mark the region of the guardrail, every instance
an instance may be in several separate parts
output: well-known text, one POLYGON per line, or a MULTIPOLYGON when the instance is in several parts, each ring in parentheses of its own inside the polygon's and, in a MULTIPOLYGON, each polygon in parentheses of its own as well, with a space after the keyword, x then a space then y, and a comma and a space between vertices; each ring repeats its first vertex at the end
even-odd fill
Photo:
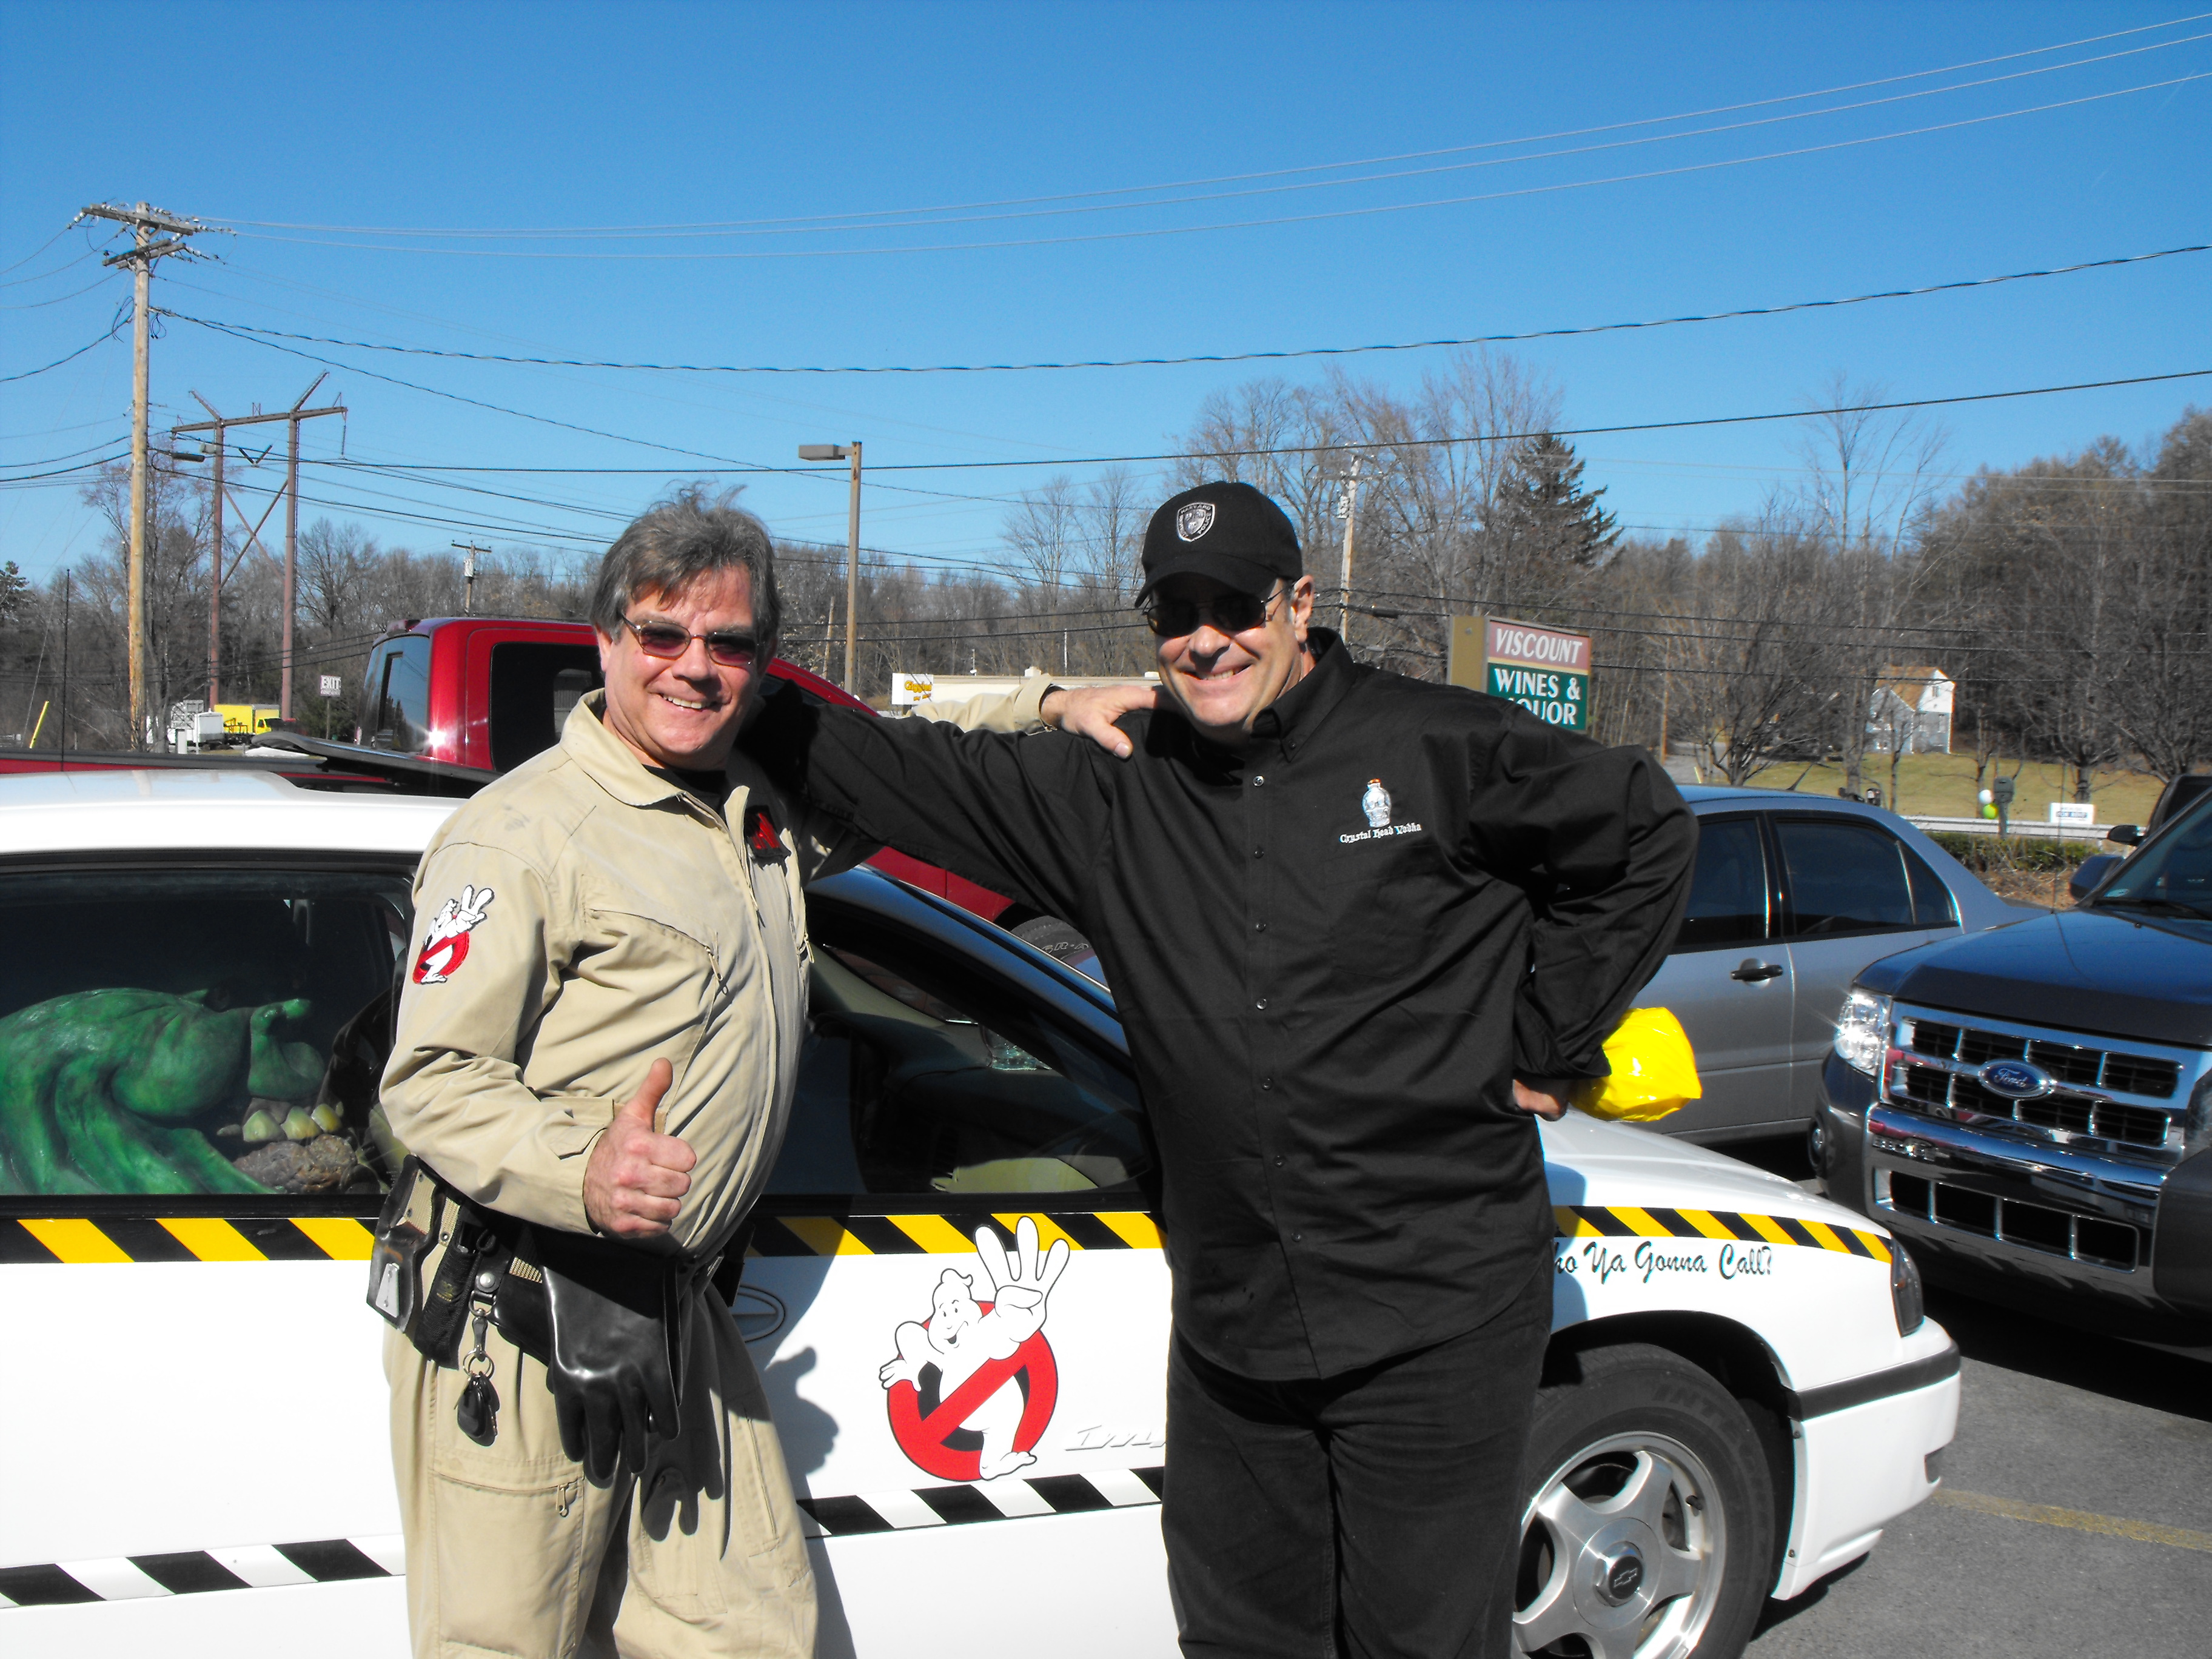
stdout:
MULTIPOLYGON (((2009 823, 2008 832, 2011 836, 2100 842, 2106 838, 2110 826, 2057 825, 2015 818, 2009 823)), ((1997 820, 1978 817, 1952 817, 1905 814, 1906 819, 1924 831, 1936 830, 1995 836, 2001 831, 1997 820)))

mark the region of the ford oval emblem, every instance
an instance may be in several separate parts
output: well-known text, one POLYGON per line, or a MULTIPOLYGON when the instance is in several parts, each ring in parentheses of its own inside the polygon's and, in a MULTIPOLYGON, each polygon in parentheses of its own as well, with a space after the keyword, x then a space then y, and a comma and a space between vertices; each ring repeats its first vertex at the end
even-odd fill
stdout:
POLYGON ((2008 1099, 2021 1100, 2039 1097, 2051 1092, 2055 1085, 2053 1079, 2040 1067, 2025 1061, 2005 1059, 1992 1060, 1979 1067, 1976 1076, 1988 1091, 2008 1099))

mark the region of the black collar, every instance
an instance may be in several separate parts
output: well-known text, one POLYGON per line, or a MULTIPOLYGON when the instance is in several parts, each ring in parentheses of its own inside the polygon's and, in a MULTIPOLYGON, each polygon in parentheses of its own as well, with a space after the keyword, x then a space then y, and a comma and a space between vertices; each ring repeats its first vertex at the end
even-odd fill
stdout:
POLYGON ((1277 744, 1284 758, 1292 758, 1347 695, 1359 672, 1335 632, 1316 626, 1309 629, 1309 640, 1315 654, 1314 665, 1301 680, 1284 692, 1256 717, 1252 729, 1255 741, 1277 744))

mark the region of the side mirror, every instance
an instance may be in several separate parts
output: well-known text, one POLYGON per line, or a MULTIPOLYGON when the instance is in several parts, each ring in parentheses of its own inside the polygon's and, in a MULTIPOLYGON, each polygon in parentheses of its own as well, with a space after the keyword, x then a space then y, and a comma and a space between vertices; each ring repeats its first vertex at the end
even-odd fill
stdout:
POLYGON ((2108 830, 2105 840, 2130 847, 2139 846, 2145 836, 2142 827, 2136 824, 2123 824, 2114 826, 2108 830))
POLYGON ((2078 903, 2100 884, 2116 866, 2124 861, 2120 854, 2098 854, 2085 860, 2074 872, 2069 878, 2069 888, 2072 898, 2078 903))

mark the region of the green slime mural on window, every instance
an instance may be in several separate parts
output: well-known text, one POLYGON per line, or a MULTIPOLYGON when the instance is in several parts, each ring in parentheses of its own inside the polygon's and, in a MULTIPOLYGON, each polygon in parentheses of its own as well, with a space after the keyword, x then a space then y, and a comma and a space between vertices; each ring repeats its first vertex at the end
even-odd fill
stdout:
POLYGON ((0 1191, 21 1194, 264 1194, 273 1190, 238 1171, 194 1124, 226 1114, 234 1122, 253 1097, 296 1101, 315 1091, 325 1067, 311 1045, 282 1041, 276 1029, 306 1018, 311 1004, 300 1000, 218 1010, 208 1007, 206 991, 181 995, 130 988, 104 988, 57 997, 0 1018, 0 1191))

